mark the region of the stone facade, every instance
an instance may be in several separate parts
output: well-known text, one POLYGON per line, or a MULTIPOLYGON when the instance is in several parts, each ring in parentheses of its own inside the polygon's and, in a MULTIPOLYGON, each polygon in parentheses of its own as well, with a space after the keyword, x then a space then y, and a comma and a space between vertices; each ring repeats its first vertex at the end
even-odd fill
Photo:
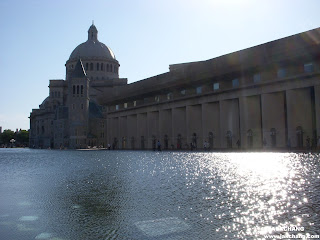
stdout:
POLYGON ((49 89, 49 95, 37 109, 33 109, 30 115, 30 146, 38 148, 86 148, 89 146, 106 146, 105 128, 106 124, 106 110, 98 103, 97 98, 103 93, 111 94, 114 87, 127 84, 127 79, 120 79, 118 74, 119 64, 110 48, 98 41, 98 31, 93 24, 88 31, 88 40, 77 47, 71 54, 66 63, 66 80, 50 80, 49 89))
MULTIPOLYGON (((31 124, 30 145, 47 147, 49 142, 52 147, 66 146, 73 148, 111 144, 116 149, 153 149, 159 139, 163 149, 190 149, 191 144, 198 149, 202 149, 206 143, 210 149, 227 149, 240 148, 249 149, 272 148, 298 148, 315 147, 320 129, 320 28, 205 61, 171 65, 169 72, 127 85, 126 79, 118 79, 118 62, 108 56, 104 62, 99 63, 99 69, 107 64, 113 64, 116 68, 112 74, 106 74, 103 80, 100 72, 95 75, 84 66, 98 58, 89 54, 86 58, 80 55, 78 59, 70 58, 67 62, 67 80, 50 80, 50 96, 40 105, 40 109, 34 109, 30 116, 31 124), (72 86, 81 82, 86 92, 83 97, 72 98, 72 86), (84 111, 71 111, 73 104, 84 107, 84 111), (82 77, 76 78, 74 73, 80 64, 82 77), (83 126, 78 130, 81 134, 73 135, 78 126, 83 126), (59 107, 53 107, 60 103, 59 107)), ((95 40, 95 27, 89 29, 88 42, 91 35, 95 40)))

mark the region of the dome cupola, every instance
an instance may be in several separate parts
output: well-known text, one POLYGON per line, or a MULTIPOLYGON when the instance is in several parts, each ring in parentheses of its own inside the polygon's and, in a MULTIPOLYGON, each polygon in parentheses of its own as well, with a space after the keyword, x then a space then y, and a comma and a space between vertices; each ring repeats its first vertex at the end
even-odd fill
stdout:
POLYGON ((92 24, 89 29, 88 32, 88 42, 89 40, 93 41, 97 41, 98 40, 97 36, 98 32, 97 29, 94 24, 92 24))
POLYGON ((107 81, 113 79, 118 79, 119 75, 118 71, 120 65, 111 49, 103 43, 98 40, 98 31, 95 25, 92 23, 88 30, 88 40, 78 45, 72 52, 69 58, 66 63, 66 80, 70 77, 78 60, 81 59, 86 73, 88 78, 93 82, 101 82, 107 81))

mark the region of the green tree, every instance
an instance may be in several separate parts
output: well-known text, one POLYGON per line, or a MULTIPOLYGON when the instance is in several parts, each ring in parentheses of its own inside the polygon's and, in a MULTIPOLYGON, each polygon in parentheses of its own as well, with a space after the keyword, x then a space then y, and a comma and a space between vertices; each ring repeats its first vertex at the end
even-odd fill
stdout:
POLYGON ((21 130, 20 128, 20 130, 16 135, 17 144, 18 143, 24 145, 28 145, 29 139, 29 131, 25 130, 21 130))
POLYGON ((14 131, 7 129, 6 130, 5 129, 1 135, 2 142, 5 144, 10 144, 10 140, 14 138, 14 133, 15 135, 14 131))

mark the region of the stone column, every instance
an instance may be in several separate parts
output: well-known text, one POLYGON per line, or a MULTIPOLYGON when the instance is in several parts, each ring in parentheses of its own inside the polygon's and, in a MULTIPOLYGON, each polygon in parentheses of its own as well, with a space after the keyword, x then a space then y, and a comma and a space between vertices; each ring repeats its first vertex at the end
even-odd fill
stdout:
POLYGON ((156 142, 159 140, 160 140, 159 131, 159 112, 157 111, 147 112, 147 117, 148 135, 148 148, 153 148, 153 145, 154 137, 156 142))
POLYGON ((248 121, 247 117, 248 113, 248 109, 246 98, 246 97, 239 97, 239 111, 240 127, 240 131, 239 129, 240 134, 241 148, 247 148, 247 139, 248 121))
POLYGON ((111 137, 110 141, 111 145, 115 144, 115 138, 117 139, 116 146, 116 148, 119 148, 119 143, 120 145, 119 138, 119 118, 117 117, 115 117, 111 119, 111 127, 110 132, 112 137, 111 137))
POLYGON ((170 109, 164 109, 166 110, 161 110, 159 113, 159 137, 161 141, 162 148, 165 149, 165 134, 168 138, 167 140, 168 142, 168 149, 171 149, 171 144, 173 144, 172 137, 172 110, 170 109))
POLYGON ((186 108, 186 112, 187 134, 187 142, 186 142, 189 146, 190 148, 190 143, 192 142, 196 142, 197 148, 199 149, 203 148, 202 125, 202 107, 199 103, 198 105, 187 106, 186 108))
POLYGON ((221 146, 220 133, 220 102, 211 102, 213 103, 208 103, 202 104, 202 117, 203 135, 203 139, 209 143, 210 143, 210 139, 209 133, 212 133, 212 138, 213 136, 212 142, 213 146, 210 146, 212 150, 212 148, 220 148, 221 146))
POLYGON ((147 119, 147 113, 141 113, 137 115, 137 136, 138 134, 137 142, 140 143, 136 145, 140 147, 138 148, 143 148, 141 138, 143 135, 144 139, 144 149, 146 149, 148 148, 147 141, 148 136, 147 119))
POLYGON ((137 125, 137 115, 135 114, 131 115, 130 114, 127 118, 127 148, 133 149, 137 149, 139 145, 138 146, 137 125))
POLYGON ((273 147, 279 147, 283 148, 286 147, 286 125, 285 120, 286 122, 285 109, 285 92, 275 92, 261 95, 262 117, 262 123, 263 129, 262 131, 263 135, 262 139, 265 139, 267 146, 265 147, 272 147, 272 134, 275 134, 276 146, 273 147), (270 131, 274 128, 275 132, 270 131))
POLYGON ((178 108, 174 108, 172 111, 172 120, 173 142, 175 150, 177 147, 178 134, 180 134, 181 138, 181 148, 183 148, 186 143, 187 132, 186 125, 186 107, 180 107, 178 108))
POLYGON ((239 118, 239 99, 228 99, 230 100, 226 100, 220 101, 220 123, 221 129, 220 133, 221 145, 223 148, 227 148, 227 136, 228 132, 231 133, 230 139, 231 138, 232 139, 232 143, 231 143, 233 148, 236 148, 237 146, 236 142, 240 139, 239 118))
POLYGON ((261 122, 261 118, 260 99, 260 95, 255 95, 257 96, 239 97, 240 119, 240 126, 241 144, 243 148, 262 148, 261 122), (251 137, 252 144, 249 142, 251 137))
POLYGON ((295 89, 286 91, 287 114, 288 128, 288 139, 290 139, 291 145, 293 147, 298 147, 298 129, 301 128, 303 136, 303 147, 306 147, 306 140, 308 136, 312 139, 312 134, 313 130, 312 123, 312 109, 311 88, 304 88, 302 89, 295 89))
POLYGON ((121 145, 121 149, 126 149, 128 148, 127 127, 127 116, 123 116, 119 118, 119 148, 121 145))

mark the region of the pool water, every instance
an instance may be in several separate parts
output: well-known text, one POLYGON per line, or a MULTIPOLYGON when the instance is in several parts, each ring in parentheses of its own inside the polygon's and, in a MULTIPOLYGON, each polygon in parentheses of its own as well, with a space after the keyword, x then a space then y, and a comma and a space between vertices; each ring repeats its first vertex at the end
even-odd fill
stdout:
POLYGON ((225 153, 179 152, 127 151, 83 151, 16 149, 0 149, 0 239, 11 240, 48 239, 54 240, 141 239, 264 239, 266 234, 291 234, 320 235, 320 154, 279 153, 225 153))

